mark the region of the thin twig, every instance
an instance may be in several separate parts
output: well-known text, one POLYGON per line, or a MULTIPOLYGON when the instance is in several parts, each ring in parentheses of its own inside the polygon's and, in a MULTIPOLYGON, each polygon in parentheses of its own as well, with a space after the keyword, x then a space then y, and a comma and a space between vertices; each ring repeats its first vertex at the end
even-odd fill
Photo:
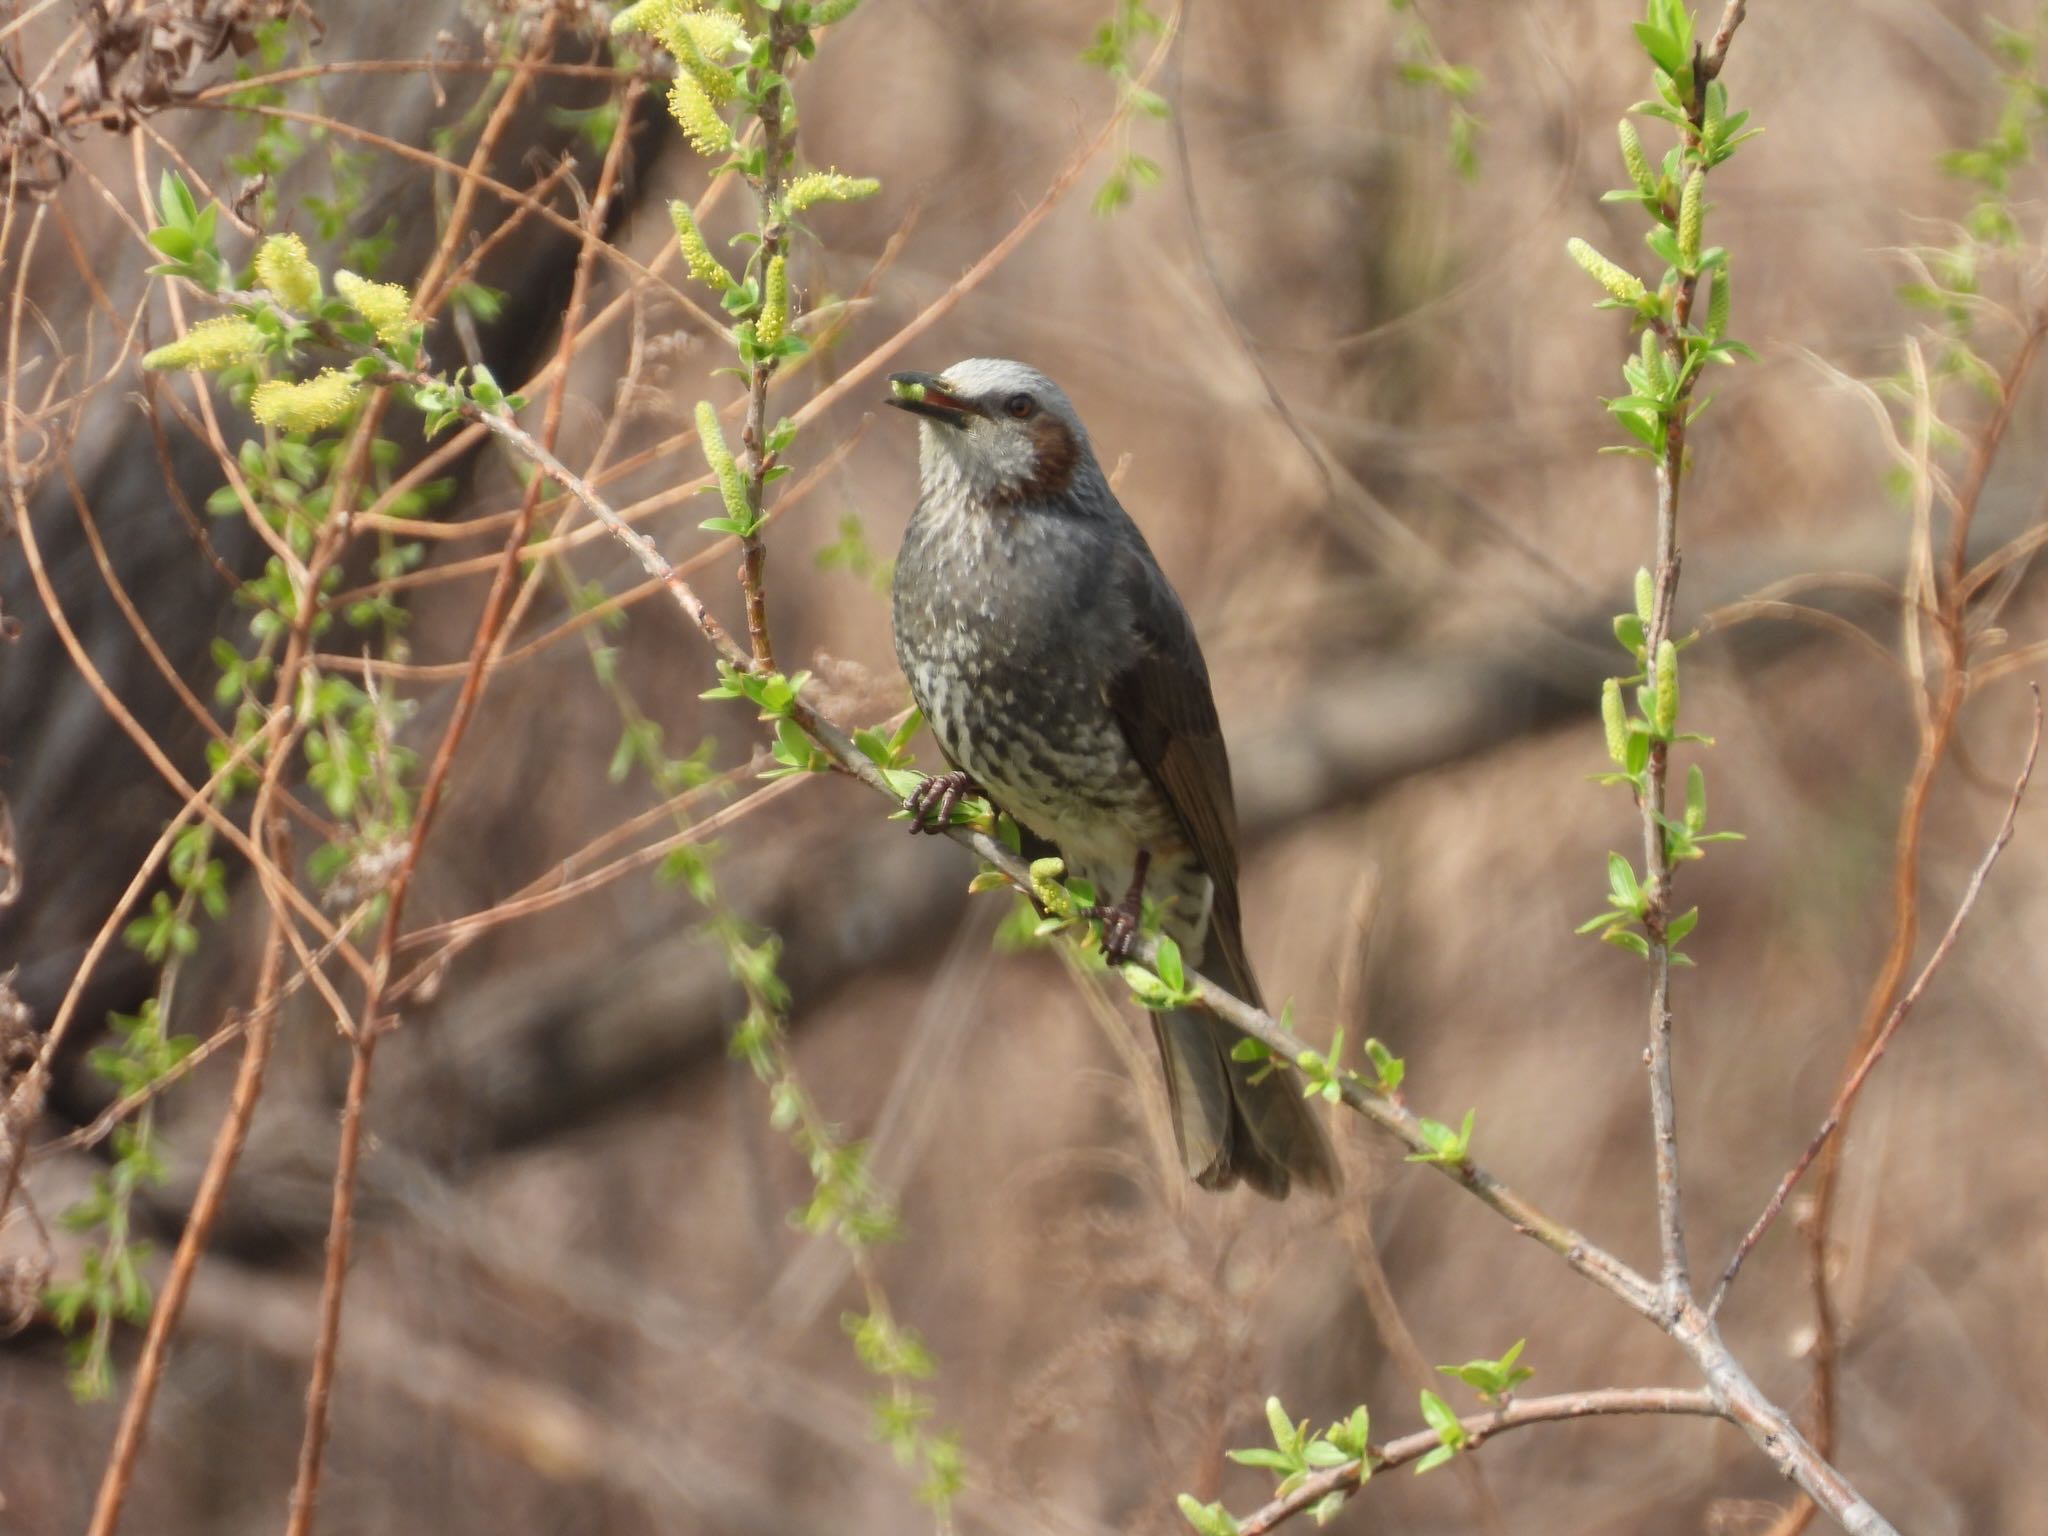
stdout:
MULTIPOLYGON (((1672 914, 1672 865, 1664 827, 1669 766, 1669 742, 1651 740, 1639 799, 1648 903, 1641 918, 1648 939, 1650 976, 1649 1041, 1645 1059, 1649 1079, 1663 1303, 1674 1316, 1692 1293, 1685 1245, 1672 1064, 1671 947, 1667 933, 1672 914)), ((1645 666, 1652 667, 1672 631, 1680 564, 1678 527, 1690 400, 1697 372, 1685 372, 1665 420, 1664 440, 1656 471, 1657 502, 1651 612, 1644 641, 1645 666)), ((1686 142, 1697 145, 1704 121, 1708 91, 1744 13, 1743 0, 1730 0, 1709 51, 1696 57, 1686 142)), ((1683 276, 1673 303, 1671 329, 1663 339, 1674 366, 1683 371, 1685 359, 1681 340, 1697 293, 1698 273, 1683 276)))
MULTIPOLYGON (((1891 881, 1892 928, 1884 960, 1866 998, 1864 1012, 1843 1067, 1843 1087, 1862 1067, 1893 1009, 1918 939, 1921 851, 1934 780, 1948 753, 1970 685, 1967 610, 1971 581, 1964 565, 1966 539, 2014 408, 2048 334, 2048 308, 2032 315, 2017 351, 2001 375, 1994 411, 1972 447, 1964 485, 1953 491, 1944 485, 1934 462, 1935 411, 1932 382, 1920 347, 1908 343, 1908 369, 1913 381, 1912 446, 1905 459, 1912 472, 1914 524, 1901 618, 1920 736, 1915 762, 1900 808, 1891 881), (1951 538, 1945 561, 1937 566, 1932 503, 1938 489, 1951 510, 1951 538), (1941 665, 1930 683, 1923 629, 1932 632, 1941 665)), ((1813 1441, 1822 1455, 1833 1455, 1840 1327, 1832 1277, 1832 1217, 1846 1149, 1846 1127, 1856 1101, 1839 1093, 1842 1121, 1821 1147, 1813 1180, 1813 1217, 1803 1225, 1814 1316, 1812 1363, 1813 1441)), ((1766 1536, 1799 1536, 1815 1513, 1811 1500, 1796 1500, 1766 1536)))
POLYGON ((1791 1192, 1847 1116, 1866 1081, 1903 1022, 1947 958, 1976 903, 1989 872, 2013 836, 2017 815, 2034 769, 2042 739, 2043 707, 2039 684, 2031 685, 2033 709, 2030 740, 1998 833, 1970 877, 1950 923, 1910 987, 1893 1006, 1859 1062, 1844 1081, 1825 1119, 1793 1166, 1789 1169, 1727 1263, 1707 1309, 1710 1317, 1716 1314, 1744 1261, 1779 1214, 1791 1192))
MULTIPOLYGON (((86 1536, 112 1536, 139 1456, 150 1412, 199 1259, 210 1236, 248 1132, 265 1075, 275 1023, 275 1002, 284 951, 283 932, 289 917, 273 909, 262 954, 242 1058, 230 1098, 161 1291, 151 1308, 148 1329, 102 1479, 86 1536)), ((288 865, 288 853, 280 845, 273 856, 281 867, 288 865)), ((267 833, 281 845, 280 829, 274 827, 267 833)))
MULTIPOLYGON (((1514 1400, 1499 1409, 1462 1418, 1465 1452, 1474 1451, 1497 1434, 1534 1424, 1615 1415, 1687 1415, 1714 1418, 1729 1417, 1707 1391, 1666 1387, 1602 1389, 1514 1400)), ((1293 1516, 1309 1511, 1333 1494, 1356 1494, 1363 1465, 1355 1461, 1309 1475, 1297 1487, 1238 1521, 1239 1536, 1264 1536, 1293 1516)), ((1425 1429, 1369 1449, 1370 1473, 1375 1474, 1417 1461, 1443 1443, 1436 1429, 1425 1429)))

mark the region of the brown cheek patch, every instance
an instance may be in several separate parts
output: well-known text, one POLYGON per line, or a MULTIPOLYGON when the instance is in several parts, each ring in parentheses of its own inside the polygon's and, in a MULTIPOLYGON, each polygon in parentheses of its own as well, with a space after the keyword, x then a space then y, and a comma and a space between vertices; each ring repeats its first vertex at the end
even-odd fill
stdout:
POLYGON ((1071 481, 1078 456, 1078 445, 1064 423, 1051 414, 1040 414, 1028 423, 1027 430, 1033 442, 1034 454, 1034 472, 1019 489, 1020 497, 1038 501, 1049 500, 1064 494, 1071 481))

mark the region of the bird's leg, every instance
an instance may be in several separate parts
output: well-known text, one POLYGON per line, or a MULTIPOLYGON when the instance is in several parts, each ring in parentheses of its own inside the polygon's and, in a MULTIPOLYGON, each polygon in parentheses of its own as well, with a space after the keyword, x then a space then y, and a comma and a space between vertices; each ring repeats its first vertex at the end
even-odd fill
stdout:
POLYGON ((1127 959, 1139 935, 1142 916, 1143 893, 1150 862, 1149 850, 1141 849, 1137 852, 1132 880, 1121 901, 1112 907, 1098 903, 1086 915, 1103 923, 1103 953, 1111 965, 1120 965, 1127 959))
POLYGON ((952 815, 960 800, 968 794, 985 795, 986 791, 965 771, 955 770, 944 774, 925 777, 903 802, 903 808, 909 815, 909 831, 914 835, 921 831, 938 834, 950 825, 952 815))

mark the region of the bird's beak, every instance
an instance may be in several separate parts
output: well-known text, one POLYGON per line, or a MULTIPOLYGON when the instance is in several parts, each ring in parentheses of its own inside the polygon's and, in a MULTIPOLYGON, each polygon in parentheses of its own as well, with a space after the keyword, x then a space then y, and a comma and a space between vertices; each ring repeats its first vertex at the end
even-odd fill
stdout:
POLYGON ((911 413, 923 416, 955 429, 965 428, 973 417, 984 414, 978 406, 953 394, 939 377, 930 374, 915 372, 896 372, 889 376, 891 395, 887 403, 911 413))

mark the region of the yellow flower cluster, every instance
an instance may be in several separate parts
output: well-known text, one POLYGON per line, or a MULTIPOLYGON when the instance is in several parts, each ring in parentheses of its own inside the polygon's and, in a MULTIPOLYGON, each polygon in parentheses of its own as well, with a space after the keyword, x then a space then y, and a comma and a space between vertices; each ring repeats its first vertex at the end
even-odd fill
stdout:
POLYGON ((730 151, 734 143, 732 131, 703 85, 694 75, 685 72, 677 76, 672 85, 668 101, 670 112, 692 145, 703 155, 712 156, 730 151))
POLYGON ((680 199, 670 203, 671 218, 677 234, 679 247, 691 275, 722 294, 737 287, 736 281, 710 250, 688 204, 680 199))
POLYGON ((820 202, 845 202, 866 198, 879 190, 880 182, 873 178, 848 176, 834 170, 808 172, 789 181, 784 194, 788 207, 794 213, 820 202))
POLYGON ((268 237, 259 248, 253 263, 256 281, 287 309, 297 313, 305 313, 317 305, 320 295, 320 275, 311 261, 304 243, 297 235, 279 234, 268 237))
POLYGON ((176 340, 145 355, 142 366, 152 369, 188 369, 212 372, 259 355, 265 348, 264 333, 253 323, 240 317, 224 316, 201 321, 176 340))
POLYGON ((730 516, 745 523, 752 517, 746 499, 744 479, 726 443, 715 408, 709 400, 697 403, 695 421, 703 453, 717 480, 722 499, 730 516))
POLYGON ((411 294, 403 287, 396 284, 369 281, 343 269, 335 274, 336 291, 373 329, 379 340, 388 346, 405 340, 411 329, 411 294))
POLYGON ((756 339, 762 346, 773 346, 780 342, 787 330, 789 310, 789 294, 785 258, 779 254, 771 258, 767 269, 761 310, 756 322, 756 339))
POLYGON ((288 433, 316 432, 339 422, 346 417, 355 404, 360 384, 352 374, 338 369, 327 369, 308 381, 270 380, 256 387, 249 402, 250 414, 260 423, 288 433))

